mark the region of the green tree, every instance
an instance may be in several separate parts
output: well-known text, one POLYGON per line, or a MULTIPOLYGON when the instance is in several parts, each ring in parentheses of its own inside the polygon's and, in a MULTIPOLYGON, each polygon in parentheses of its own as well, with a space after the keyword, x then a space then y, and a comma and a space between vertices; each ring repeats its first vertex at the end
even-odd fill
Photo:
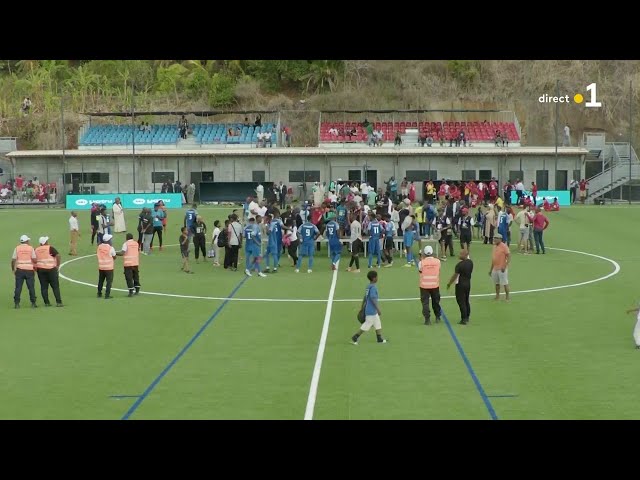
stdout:
POLYGON ((222 107, 232 105, 235 101, 234 91, 235 89, 235 80, 227 74, 221 73, 217 73, 212 76, 209 91, 209 104, 213 107, 222 107))
POLYGON ((177 63, 166 67, 159 67, 157 71, 157 91, 165 93, 174 92, 176 103, 179 103, 179 99, 178 92, 182 86, 188 70, 182 65, 177 63))
POLYGON ((313 61, 310 66, 309 71, 299 78, 305 82, 305 92, 321 93, 327 90, 333 93, 336 89, 340 75, 344 67, 342 61, 326 60, 313 61))

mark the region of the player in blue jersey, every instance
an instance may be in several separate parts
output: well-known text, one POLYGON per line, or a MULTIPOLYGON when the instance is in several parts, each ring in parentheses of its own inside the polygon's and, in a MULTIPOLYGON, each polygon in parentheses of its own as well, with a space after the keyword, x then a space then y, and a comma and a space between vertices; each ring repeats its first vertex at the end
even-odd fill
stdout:
POLYGON ((325 226, 325 236, 328 240, 328 244, 332 265, 332 270, 336 270, 337 264, 340 259, 342 248, 342 244, 340 240, 340 226, 336 220, 330 220, 325 226))
POLYGON ((273 258, 273 273, 276 273, 279 263, 281 249, 282 233, 282 224, 280 218, 275 218, 271 215, 267 214, 265 217, 268 240, 265 256, 265 273, 270 273, 270 259, 273 258))
POLYGON ((250 218, 247 225, 244 230, 246 265, 245 274, 252 277, 251 270, 255 269, 260 277, 266 277, 266 275, 260 271, 261 249, 261 237, 260 228, 256 223, 255 218, 250 218))
POLYGON ((368 268, 372 268, 373 255, 377 255, 377 267, 380 268, 382 262, 380 248, 380 240, 382 233, 382 228, 380 223, 376 217, 374 213, 371 212, 369 216, 370 220, 369 225, 368 257, 368 268))
POLYGON ((298 230, 298 235, 301 239, 301 250, 299 258, 298 258, 295 272, 298 273, 304 256, 308 257, 308 273, 312 273, 314 254, 314 243, 319 235, 319 230, 308 218, 300 227, 298 230))
POLYGON ((197 204, 193 203, 191 208, 187 210, 185 214, 183 226, 187 227, 187 231, 190 242, 192 237, 195 233, 195 227, 197 215, 197 204))

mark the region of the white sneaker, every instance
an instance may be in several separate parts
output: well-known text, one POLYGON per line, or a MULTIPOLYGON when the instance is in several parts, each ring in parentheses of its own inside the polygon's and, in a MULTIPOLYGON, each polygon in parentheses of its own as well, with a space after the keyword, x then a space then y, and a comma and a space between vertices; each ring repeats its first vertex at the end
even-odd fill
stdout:
POLYGON ((308 269, 307 272, 307 273, 311 274, 309 273, 312 273, 312 270, 310 269, 308 269))
POLYGON ((252 276, 251 272, 247 269, 245 271, 245 275, 249 276, 250 277, 252 276))
POLYGON ((267 277, 267 275, 261 272, 258 272, 258 276, 263 277, 267 277))
POLYGON ((295 269, 295 273, 299 273, 299 269, 295 269))

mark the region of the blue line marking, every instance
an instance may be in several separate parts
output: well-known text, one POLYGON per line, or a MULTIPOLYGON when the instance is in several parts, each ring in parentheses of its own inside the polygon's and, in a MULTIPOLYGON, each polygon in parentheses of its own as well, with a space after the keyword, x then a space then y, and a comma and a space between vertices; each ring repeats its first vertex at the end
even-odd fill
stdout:
POLYGON ((176 356, 163 370, 158 376, 146 389, 143 393, 130 408, 122 418, 122 420, 128 420, 134 412, 138 409, 141 404, 148 396, 162 379, 177 362, 195 342, 199 337, 219 314, 229 301, 246 281, 249 277, 245 276, 230 294, 205 323, 176 356))
POLYGON ((518 397, 518 395, 516 394, 505 394, 501 395, 487 395, 487 397, 492 398, 507 398, 518 397))
POLYGON ((493 420, 498 420, 498 417, 476 374, 475 373, 468 358, 465 353, 444 311, 441 308, 441 314, 459 352, 485 405, 490 415, 493 420))
POLYGON ((117 399, 130 398, 138 398, 141 396, 139 395, 110 395, 109 398, 117 399))

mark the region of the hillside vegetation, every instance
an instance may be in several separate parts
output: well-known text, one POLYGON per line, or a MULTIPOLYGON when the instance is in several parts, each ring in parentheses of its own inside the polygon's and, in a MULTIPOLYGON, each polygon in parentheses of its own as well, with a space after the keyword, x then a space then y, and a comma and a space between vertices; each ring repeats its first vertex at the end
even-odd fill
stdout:
MULTIPOLYGON (((325 109, 494 109, 515 110, 523 130, 523 143, 531 145, 553 145, 555 105, 538 103, 538 97, 544 94, 555 95, 558 79, 560 95, 582 94, 588 100, 587 84, 597 83, 597 100, 603 102, 603 108, 586 108, 573 102, 559 107, 560 128, 568 121, 575 139, 584 129, 605 129, 610 140, 628 140, 630 98, 634 112, 639 112, 640 61, 521 61, 517 60, 459 61, 282 60, 97 60, 85 61, 33 60, 0 60, 0 136, 18 136, 19 148, 60 148, 61 102, 63 98, 67 148, 76 146, 78 129, 87 118, 83 112, 131 111, 133 97, 136 110, 200 111, 213 109, 236 110, 280 110, 284 124, 292 126, 296 146, 316 145, 318 111, 325 109), (32 107, 29 115, 23 117, 20 108, 23 97, 31 97, 32 107)), ((176 120, 172 118, 146 118, 150 123, 176 120)), ((635 120, 633 136, 639 138, 640 120, 635 120)), ((360 119, 355 113, 349 120, 360 119)))

